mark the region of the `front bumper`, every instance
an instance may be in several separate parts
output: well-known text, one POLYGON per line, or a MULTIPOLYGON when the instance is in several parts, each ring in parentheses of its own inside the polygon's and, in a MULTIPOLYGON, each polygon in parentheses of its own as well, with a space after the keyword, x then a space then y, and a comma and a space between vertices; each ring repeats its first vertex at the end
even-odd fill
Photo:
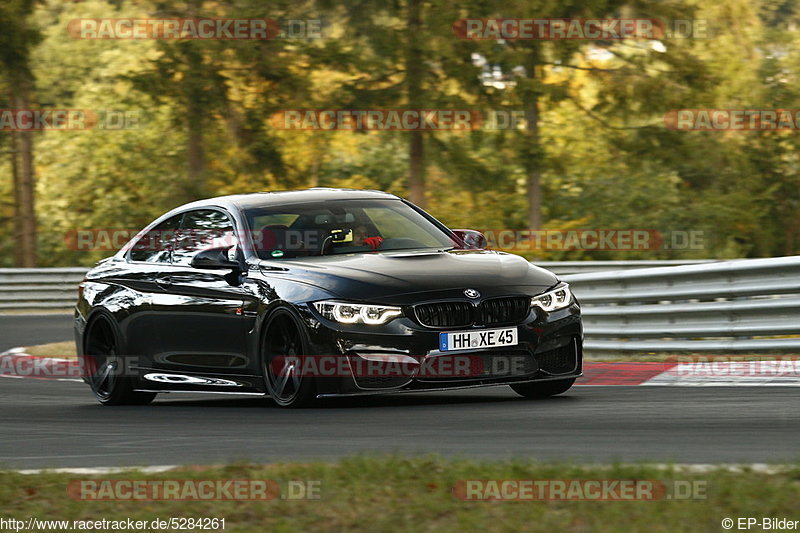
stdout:
MULTIPOLYGON (((572 379, 581 376, 583 333, 579 306, 575 302, 569 307, 548 314, 534 309, 522 323, 515 326, 518 331, 518 346, 444 352, 439 351, 439 329, 421 326, 409 317, 398 318, 383 326, 345 325, 326 320, 309 309, 304 310, 312 354, 346 357, 351 369, 363 369, 373 360, 384 358, 409 362, 404 368, 427 368, 438 359, 445 357, 460 358, 469 361, 472 370, 466 374, 432 375, 421 372, 406 372, 401 375, 366 375, 357 370, 348 375, 318 379, 318 397, 347 396, 399 392, 445 390, 526 382, 572 379), (508 364, 512 360, 512 369, 508 364)), ((498 329, 478 326, 459 330, 498 329)))

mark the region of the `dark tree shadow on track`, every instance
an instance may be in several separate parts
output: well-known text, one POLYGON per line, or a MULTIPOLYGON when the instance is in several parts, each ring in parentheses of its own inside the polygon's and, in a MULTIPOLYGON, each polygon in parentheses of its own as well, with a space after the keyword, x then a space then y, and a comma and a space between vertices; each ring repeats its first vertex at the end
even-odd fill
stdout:
MULTIPOLYGON (((446 405, 508 404, 528 403, 532 406, 544 406, 560 405, 580 401, 576 395, 565 394, 545 399, 533 400, 513 395, 494 395, 459 393, 461 394, 423 393, 402 393, 400 394, 385 394, 379 395, 320 399, 311 407, 300 409, 287 409, 286 412, 305 412, 319 410, 339 410, 396 407, 417 407, 446 405)), ((262 408, 279 409, 269 398, 251 398, 221 397, 212 399, 202 398, 178 398, 165 394, 158 397, 153 404, 144 408, 156 410, 160 407, 190 407, 223 408, 232 409, 262 408)))

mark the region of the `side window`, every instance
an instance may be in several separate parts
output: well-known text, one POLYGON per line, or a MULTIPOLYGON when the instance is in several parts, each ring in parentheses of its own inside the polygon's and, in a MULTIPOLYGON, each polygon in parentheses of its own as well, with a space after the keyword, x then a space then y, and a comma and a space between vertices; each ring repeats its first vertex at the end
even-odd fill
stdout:
POLYGON ((132 247, 128 257, 133 261, 157 263, 170 263, 170 256, 171 246, 180 222, 182 215, 178 215, 168 219, 155 227, 140 237, 132 247))
POLYGON ((209 209, 201 209, 184 213, 177 236, 172 256, 172 264, 185 265, 190 265, 194 255, 200 251, 217 247, 236 245, 234 237, 234 228, 229 218, 222 212, 209 209))

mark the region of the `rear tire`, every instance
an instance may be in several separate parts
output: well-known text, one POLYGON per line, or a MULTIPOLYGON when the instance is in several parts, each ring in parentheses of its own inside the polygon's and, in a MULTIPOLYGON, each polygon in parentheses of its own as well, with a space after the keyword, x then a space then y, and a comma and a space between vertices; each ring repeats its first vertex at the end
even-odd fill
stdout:
POLYGON ((312 405, 316 399, 316 385, 314 377, 303 376, 297 356, 302 357, 306 352, 302 327, 288 310, 277 310, 268 319, 262 344, 262 367, 266 388, 274 403, 281 407, 292 408, 300 408, 312 405))
POLYGON ((543 399, 566 392, 575 382, 575 378, 562 380, 514 384, 510 385, 513 390, 522 396, 533 399, 543 399))
POLYGON ((134 377, 125 376, 125 369, 124 356, 120 355, 120 347, 119 337, 110 319, 101 315, 92 321, 87 328, 84 354, 81 357, 86 378, 95 396, 100 403, 107 406, 126 405, 147 405, 156 397, 156 393, 133 391, 134 377))

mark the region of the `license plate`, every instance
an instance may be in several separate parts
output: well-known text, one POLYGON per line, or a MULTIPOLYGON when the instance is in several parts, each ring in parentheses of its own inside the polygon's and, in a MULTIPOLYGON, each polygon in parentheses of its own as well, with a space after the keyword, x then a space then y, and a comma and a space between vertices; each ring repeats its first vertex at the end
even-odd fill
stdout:
POLYGON ((440 332, 439 351, 448 351, 489 348, 490 347, 513 346, 518 345, 518 332, 517 328, 504 328, 500 329, 450 332, 440 332))

